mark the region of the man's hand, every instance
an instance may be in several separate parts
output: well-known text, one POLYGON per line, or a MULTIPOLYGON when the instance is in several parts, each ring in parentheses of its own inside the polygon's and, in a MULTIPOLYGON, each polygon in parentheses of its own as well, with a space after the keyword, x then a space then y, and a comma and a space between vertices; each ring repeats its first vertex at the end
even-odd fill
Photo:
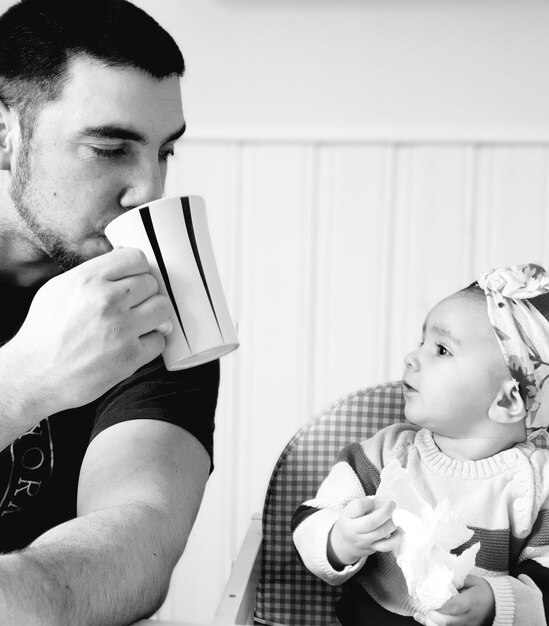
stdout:
POLYGON ((168 298, 158 294, 158 284, 149 272, 149 265, 143 253, 135 248, 117 248, 111 252, 92 259, 73 269, 50 280, 37 292, 23 326, 17 334, 0 352, 20 379, 22 391, 32 396, 34 402, 43 414, 40 418, 67 409, 85 404, 98 398, 110 388, 159 355, 165 346, 164 335, 172 328, 169 319, 170 307, 168 298))
POLYGON ((364 556, 377 552, 387 552, 392 550, 397 546, 400 539, 399 534, 394 532, 397 528, 392 521, 392 513, 395 507, 394 502, 388 502, 376 508, 375 499, 364 497, 352 500, 342 510, 330 533, 328 543, 328 560, 335 569, 342 569, 346 565, 354 563, 364 556))
POLYGON ((414 615, 414 619, 425 626, 490 626, 493 622, 495 614, 495 600, 490 586, 484 578, 473 576, 467 576, 463 587, 456 596, 451 597, 438 611, 428 611, 424 614, 420 613, 414 615))

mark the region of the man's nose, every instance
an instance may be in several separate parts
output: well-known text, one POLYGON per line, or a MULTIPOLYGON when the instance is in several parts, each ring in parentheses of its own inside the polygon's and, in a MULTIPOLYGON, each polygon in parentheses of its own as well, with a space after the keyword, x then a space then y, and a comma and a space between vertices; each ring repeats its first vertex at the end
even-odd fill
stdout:
POLYGON ((420 367, 419 359, 418 358, 417 349, 405 355, 404 362, 407 369, 411 369, 415 371, 419 371, 420 367))
POLYGON ((128 179, 120 201, 121 206, 127 209, 135 207, 160 198, 163 193, 164 181, 164 177, 157 159, 153 161, 144 162, 132 169, 128 179))

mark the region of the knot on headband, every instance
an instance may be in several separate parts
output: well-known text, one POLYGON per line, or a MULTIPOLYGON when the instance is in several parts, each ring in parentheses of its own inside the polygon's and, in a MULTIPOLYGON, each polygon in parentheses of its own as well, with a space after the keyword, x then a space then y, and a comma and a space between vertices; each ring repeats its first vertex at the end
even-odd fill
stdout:
POLYGON ((522 265, 515 265, 505 268, 496 269, 489 272, 482 273, 478 281, 479 286, 486 292, 498 293, 507 298, 526 299, 538 296, 549 292, 549 276, 543 267, 533 264, 524 264, 522 265))
POLYGON ((526 424, 527 428, 541 428, 549 425, 549 385, 546 384, 549 379, 549 322, 529 300, 549 292, 549 276, 542 266, 532 264, 522 264, 482 273, 478 280, 479 287, 484 290, 486 296, 488 315, 504 357, 512 376, 519 385, 519 390, 527 411, 526 424))

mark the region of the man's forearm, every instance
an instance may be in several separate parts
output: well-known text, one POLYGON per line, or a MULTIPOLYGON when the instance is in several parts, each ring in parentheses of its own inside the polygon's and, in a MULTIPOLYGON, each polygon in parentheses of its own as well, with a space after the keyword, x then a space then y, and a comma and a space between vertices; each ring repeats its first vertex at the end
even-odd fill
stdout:
POLYGON ((177 555, 163 553, 162 545, 156 538, 156 528, 164 523, 162 515, 148 505, 133 504, 98 511, 72 520, 47 532, 22 552, 0 556, 0 622, 16 626, 103 626, 126 625, 151 614, 159 608, 167 592, 170 577, 177 555))
POLYGON ((9 446, 13 441, 33 428, 43 419, 49 416, 48 411, 49 407, 40 394, 40 389, 37 381, 30 378, 20 356, 10 341, 9 342, 0 348, 0 451, 9 446))

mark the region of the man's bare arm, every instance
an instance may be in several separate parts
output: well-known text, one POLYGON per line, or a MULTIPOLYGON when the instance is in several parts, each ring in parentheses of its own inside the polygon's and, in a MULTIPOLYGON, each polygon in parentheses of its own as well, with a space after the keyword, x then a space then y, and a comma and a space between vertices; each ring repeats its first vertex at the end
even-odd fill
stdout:
POLYGON ((209 470, 209 457, 199 441, 182 429, 171 424, 150 420, 136 420, 115 425, 100 433, 92 442, 83 463, 80 479, 77 518, 48 531, 22 552, 0 557, 0 622, 17 625, 64 626, 108 626, 125 625, 152 614, 161 604, 167 592, 171 573, 183 550, 199 507, 209 470))

